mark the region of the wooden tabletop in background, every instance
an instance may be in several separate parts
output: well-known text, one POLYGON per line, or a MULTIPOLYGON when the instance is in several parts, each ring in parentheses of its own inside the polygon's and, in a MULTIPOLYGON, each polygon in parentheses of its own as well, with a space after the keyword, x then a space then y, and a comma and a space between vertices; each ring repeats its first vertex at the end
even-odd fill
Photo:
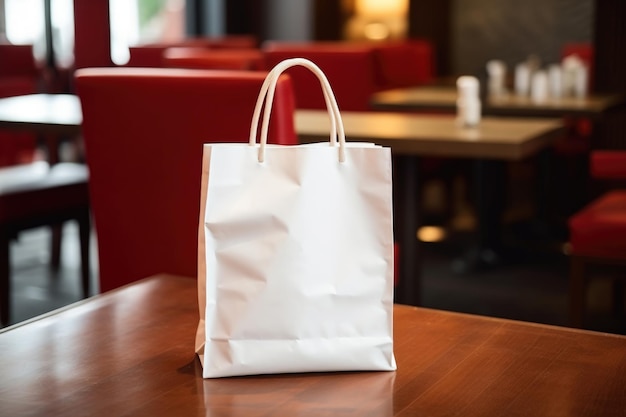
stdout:
POLYGON ((82 117, 81 105, 77 96, 69 94, 31 94, 4 98, 0 98, 0 128, 5 129, 32 131, 38 133, 71 135, 80 133, 81 129, 82 117))
POLYGON ((204 380, 194 352, 194 336, 198 318, 196 281, 188 278, 160 275, 75 304, 55 312, 3 330, 0 334, 0 409, 2 415, 13 416, 131 416, 423 416, 461 415, 466 416, 623 416, 626 409, 626 337, 404 306, 394 306, 395 351, 398 367, 397 372, 358 372, 257 376, 204 380))
MULTIPOLYGON (((624 103, 625 96, 617 94, 593 94, 583 97, 564 97, 556 98, 550 97, 540 101, 533 100, 529 97, 508 94, 498 97, 489 97, 482 102, 482 114, 492 116, 541 117, 561 117, 566 116, 589 117, 593 118, 599 117, 605 112, 624 103)), ((372 107, 379 110, 406 111, 427 111, 456 112, 457 91, 455 86, 427 85, 423 86, 404 88, 383 91, 373 94, 371 101, 372 107)))
MULTIPOLYGON (((391 147, 393 153, 409 155, 472 158, 490 158, 508 160, 520 160, 529 156, 550 145, 563 130, 563 122, 557 119, 529 119, 484 117, 477 127, 463 127, 457 124, 453 115, 421 115, 406 113, 376 112, 342 112, 341 115, 346 135, 346 140, 369 142, 391 147)), ((301 142, 328 141, 330 129, 329 119, 326 111, 318 110, 297 110, 295 119, 296 130, 301 142)))

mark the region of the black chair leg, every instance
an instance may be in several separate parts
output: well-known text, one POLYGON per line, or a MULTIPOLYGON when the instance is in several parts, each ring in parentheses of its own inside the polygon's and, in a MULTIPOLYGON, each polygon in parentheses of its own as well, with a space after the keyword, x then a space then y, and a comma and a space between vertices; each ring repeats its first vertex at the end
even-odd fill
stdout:
POLYGON ((51 251, 50 264, 54 271, 58 271, 60 265, 61 247, 62 233, 63 227, 62 223, 57 225, 51 225, 51 251))
POLYGON ((11 297, 10 292, 11 287, 10 282, 10 236, 0 232, 0 325, 3 327, 9 324, 10 316, 10 301, 11 297))
POLYGON ((83 298, 89 297, 90 293, 90 264, 89 260, 90 254, 90 218, 88 211, 78 218, 81 259, 81 279, 83 298))
POLYGON ((583 260, 576 257, 572 257, 570 267, 571 268, 570 275, 569 302, 569 319, 571 327, 582 328, 584 323, 584 318, 586 291, 585 264, 583 260))

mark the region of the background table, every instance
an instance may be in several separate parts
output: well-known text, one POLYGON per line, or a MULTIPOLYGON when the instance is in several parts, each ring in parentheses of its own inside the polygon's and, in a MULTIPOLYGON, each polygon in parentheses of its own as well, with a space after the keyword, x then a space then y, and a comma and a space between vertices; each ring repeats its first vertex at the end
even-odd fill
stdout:
POLYGON ((0 98, 0 129, 20 130, 33 132, 40 135, 45 142, 48 152, 49 163, 56 163, 58 159, 58 147, 60 141, 76 136, 81 133, 82 114, 79 100, 77 96, 69 94, 32 94, 5 98, 0 98))
MULTIPOLYGON (((482 114, 486 116, 500 116, 526 118, 546 117, 551 118, 587 119, 592 123, 590 144, 591 148, 602 148, 612 141, 607 134, 605 124, 607 115, 622 109, 626 101, 626 94, 590 94, 584 97, 565 97, 557 98, 549 97, 541 101, 536 101, 528 97, 511 94, 500 96, 489 96, 482 99, 482 114)), ((553 207, 563 205, 563 195, 555 196, 554 189, 559 190, 569 185, 555 182, 555 174, 562 174, 554 167, 556 160, 549 149, 538 157, 537 204, 537 217, 530 227, 540 240, 550 240, 561 241, 566 232, 565 225, 567 216, 578 209, 588 201, 586 182, 588 169, 585 156, 576 162, 570 162, 570 169, 575 163, 579 174, 573 178, 567 178, 566 181, 580 183, 580 187, 566 188, 570 202, 565 204, 564 213, 559 216, 553 207)), ((371 104, 375 109, 411 112, 436 112, 456 114, 457 86, 443 84, 404 88, 384 91, 374 94, 371 99, 371 104)), ((480 160, 474 164, 479 176, 503 176, 503 168, 485 166, 485 162, 480 160)))
MULTIPOLYGON (((534 101, 529 97, 522 97, 512 94, 499 97, 488 97, 482 100, 482 115, 496 116, 537 117, 561 117, 565 116, 597 118, 607 111, 620 105, 624 102, 624 97, 618 94, 608 95, 597 95, 593 94, 585 97, 576 97, 548 98, 542 101, 534 101)), ((449 86, 433 85, 389 90, 376 93, 372 96, 371 104, 375 109, 382 110, 407 111, 440 111, 449 113, 456 112, 456 106, 457 94, 456 87, 449 86)))
POLYGON ((203 380, 199 363, 194 355, 194 337, 198 319, 196 281, 189 278, 161 275, 92 298, 51 313, 0 331, 0 411, 7 416, 190 416, 224 415, 233 416, 418 416, 422 415, 507 416, 594 416, 623 415, 626 405, 626 337, 396 305, 394 309, 394 350, 398 365, 397 372, 356 372, 257 376, 203 380))
MULTIPOLYGON (((559 120, 530 119, 484 118, 479 127, 469 129, 458 126, 451 115, 419 115, 404 113, 376 112, 341 112, 347 141, 367 141, 391 147, 394 158, 394 209, 397 222, 395 226, 396 238, 401 243, 400 269, 400 279, 397 286, 396 301, 407 304, 420 305, 420 253, 415 231, 420 226, 418 192, 418 156, 432 156, 474 158, 484 161, 477 175, 479 197, 477 202, 479 233, 477 247, 471 250, 478 253, 496 245, 499 214, 493 200, 498 197, 498 191, 488 187, 494 182, 486 180, 492 175, 493 165, 502 161, 523 159, 550 145, 562 130, 562 124, 559 120)), ((296 112, 296 130, 302 143, 328 140, 329 122, 326 111, 302 110, 296 112)))

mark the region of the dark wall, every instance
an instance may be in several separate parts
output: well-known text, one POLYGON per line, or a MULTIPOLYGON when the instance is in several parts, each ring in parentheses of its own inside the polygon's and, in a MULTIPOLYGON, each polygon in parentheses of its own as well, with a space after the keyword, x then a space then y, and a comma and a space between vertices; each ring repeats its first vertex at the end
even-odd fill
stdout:
MULTIPOLYGON (((596 8, 594 30, 594 46, 595 50, 594 71, 594 84, 596 92, 605 93, 620 93, 626 96, 626 26, 624 21, 626 14, 626 0, 596 0, 596 8)), ((626 104, 606 114, 600 126, 601 131, 596 135, 596 141, 591 145, 596 148, 611 149, 626 149, 626 104)))
POLYGON ((452 0, 451 43, 451 68, 453 74, 472 73, 483 70, 486 62, 491 59, 500 59, 505 61, 511 68, 530 54, 536 54, 544 64, 559 62, 562 44, 570 42, 592 42, 594 0, 535 0, 513 1, 491 0, 452 0))
POLYGON ((408 35, 412 38, 422 38, 431 41, 435 48, 436 54, 436 69, 438 74, 443 75, 447 75, 451 73, 451 38, 452 12, 453 0, 410 0, 409 5, 409 16, 408 35))

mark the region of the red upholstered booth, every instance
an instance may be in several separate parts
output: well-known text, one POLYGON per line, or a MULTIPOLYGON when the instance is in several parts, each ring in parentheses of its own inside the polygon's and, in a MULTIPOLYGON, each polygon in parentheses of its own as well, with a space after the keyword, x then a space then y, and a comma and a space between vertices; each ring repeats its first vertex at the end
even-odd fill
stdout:
MULTIPOLYGON (((572 259, 570 283, 570 317, 572 325, 579 327, 583 325, 586 292, 589 276, 586 272, 587 268, 594 264, 603 263, 611 263, 624 264, 618 278, 626 278, 626 187, 611 190, 603 194, 583 208, 569 219, 570 245, 572 259)), ((594 151, 591 155, 590 167, 592 177, 599 180, 623 180, 626 185, 626 151, 594 151)))
MULTIPOLYGON (((101 291, 106 291, 161 271, 195 277, 197 269, 197 237, 199 216, 202 144, 212 142, 247 142, 255 102, 267 72, 170 69, 166 68, 89 68, 76 72, 76 85, 83 109, 83 130, 87 163, 90 170, 90 195, 98 242, 101 291)), ((283 75, 277 86, 269 138, 272 143, 297 144, 293 118, 294 103, 292 82, 288 75, 283 75)))

